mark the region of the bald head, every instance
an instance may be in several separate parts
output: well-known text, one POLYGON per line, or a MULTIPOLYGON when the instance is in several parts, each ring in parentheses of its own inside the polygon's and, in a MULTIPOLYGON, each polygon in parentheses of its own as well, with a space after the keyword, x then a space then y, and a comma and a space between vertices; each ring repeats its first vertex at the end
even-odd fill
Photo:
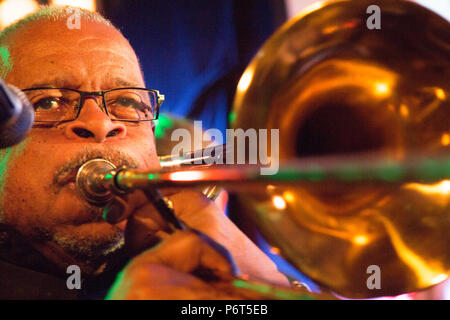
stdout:
MULTIPOLYGON (((73 41, 79 35, 86 34, 90 32, 98 33, 105 32, 105 38, 115 34, 114 40, 116 44, 124 48, 131 50, 138 64, 139 62, 131 46, 118 29, 114 27, 112 23, 101 15, 97 13, 78 8, 55 6, 45 6, 36 12, 29 15, 6 28, 0 32, 0 77, 5 79, 14 67, 23 62, 21 57, 29 55, 25 50, 29 50, 33 52, 41 50, 48 50, 48 48, 43 48, 42 43, 51 41, 53 47, 70 45, 72 47, 77 44, 73 41), (69 28, 75 14, 80 21, 79 28, 69 28), (17 54, 17 48, 21 48, 20 54, 17 54), (70 40, 61 42, 61 39, 70 40)), ((143 79, 142 70, 140 74, 143 79)))
MULTIPOLYGON (((138 59, 127 39, 107 20, 98 14, 78 9, 80 13, 80 29, 75 29, 68 28, 68 20, 71 13, 66 11, 67 7, 46 7, 14 24, 0 34, 0 40, 1 76, 8 82, 22 89, 35 85, 25 79, 42 79, 42 84, 47 84, 43 78, 58 78, 57 73, 63 72, 67 81, 71 76, 71 69, 80 79, 80 72, 102 68, 104 64, 109 64, 108 53, 115 53, 115 58, 121 57, 124 61, 115 60, 114 68, 119 69, 132 66, 137 69, 136 77, 125 79, 120 86, 134 85, 144 86, 142 73, 138 59), (80 60, 80 54, 87 54, 91 55, 90 59, 80 60), (78 63, 72 63, 82 61, 86 62, 80 71, 78 63)), ((75 83, 68 83, 74 86, 79 84, 75 83)))

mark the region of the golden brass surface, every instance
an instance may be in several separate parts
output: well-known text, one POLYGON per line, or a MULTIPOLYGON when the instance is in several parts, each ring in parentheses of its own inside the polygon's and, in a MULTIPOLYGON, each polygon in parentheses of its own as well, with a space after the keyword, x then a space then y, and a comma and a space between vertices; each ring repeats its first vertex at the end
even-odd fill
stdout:
MULTIPOLYGON (((408 158, 411 154, 450 154, 450 23, 436 14, 414 3, 405 1, 371 1, 360 0, 318 3, 281 27, 261 48, 243 74, 238 86, 233 108, 235 118, 231 124, 233 128, 280 129, 280 160, 331 155, 376 152, 396 160, 408 158), (369 30, 366 25, 368 6, 376 4, 381 8, 381 29, 369 30)), ((450 275, 450 180, 444 180, 432 184, 421 181, 405 183, 395 180, 395 172, 386 173, 393 183, 389 186, 373 184, 359 185, 340 183, 302 187, 267 186, 265 195, 239 195, 243 206, 240 214, 248 214, 271 245, 279 248, 281 254, 303 273, 322 286, 345 297, 360 298, 394 295, 426 288, 445 280, 450 275), (372 265, 380 266, 381 289, 369 289, 367 283, 369 277, 368 268, 372 265)))

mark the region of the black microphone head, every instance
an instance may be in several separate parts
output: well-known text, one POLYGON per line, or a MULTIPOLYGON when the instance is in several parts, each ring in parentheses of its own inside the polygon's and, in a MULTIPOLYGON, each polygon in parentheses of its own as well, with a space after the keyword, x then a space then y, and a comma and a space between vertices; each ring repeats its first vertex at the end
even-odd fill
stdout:
MULTIPOLYGON (((10 98, 12 104, 20 104, 21 106, 17 105, 19 111, 18 115, 9 121, 5 123, 0 124, 0 148, 4 148, 12 146, 17 144, 21 142, 25 137, 31 128, 33 124, 34 120, 34 110, 31 104, 25 94, 14 86, 8 84, 7 87, 10 91, 9 94, 10 98)), ((0 106, 1 109, 6 106, 0 106)))

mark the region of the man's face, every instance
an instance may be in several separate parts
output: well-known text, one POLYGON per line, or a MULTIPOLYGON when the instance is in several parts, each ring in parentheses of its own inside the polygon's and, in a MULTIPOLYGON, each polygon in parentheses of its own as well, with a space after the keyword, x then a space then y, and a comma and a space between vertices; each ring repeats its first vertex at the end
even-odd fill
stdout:
MULTIPOLYGON (((51 127, 34 127, 22 144, 7 150, 0 150, 0 162, 5 174, 0 176, 1 211, 0 220, 12 225, 24 235, 55 241, 79 257, 89 258, 120 243, 122 236, 120 228, 103 222, 101 218, 101 209, 91 207, 77 195, 74 186, 74 174, 80 163, 92 158, 104 157, 119 165, 126 163, 149 169, 158 167, 153 134, 150 122, 134 123, 112 122, 98 106, 94 99, 86 99, 78 119, 71 122, 51 127), (84 129, 93 133, 88 137, 79 133, 84 129)), ((127 86, 144 86, 137 58, 126 40, 114 29, 99 23, 81 19, 81 29, 68 29, 64 19, 59 22, 34 22, 12 36, 9 42, 10 59, 12 67, 5 80, 21 89, 37 86, 50 86, 72 88, 87 91, 98 91, 127 86)))

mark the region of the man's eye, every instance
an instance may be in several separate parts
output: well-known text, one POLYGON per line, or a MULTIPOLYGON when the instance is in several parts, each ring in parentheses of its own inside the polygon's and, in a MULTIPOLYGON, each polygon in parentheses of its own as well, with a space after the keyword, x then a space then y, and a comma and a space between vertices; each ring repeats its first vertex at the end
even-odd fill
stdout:
POLYGON ((61 103, 61 99, 56 97, 47 97, 49 98, 44 98, 39 100, 38 102, 34 103, 34 106, 37 111, 37 109, 50 110, 55 109, 59 107, 61 103))
POLYGON ((137 99, 122 97, 124 98, 119 98, 113 101, 112 104, 122 107, 131 107, 140 110, 142 110, 142 104, 141 102, 136 100, 137 99))

